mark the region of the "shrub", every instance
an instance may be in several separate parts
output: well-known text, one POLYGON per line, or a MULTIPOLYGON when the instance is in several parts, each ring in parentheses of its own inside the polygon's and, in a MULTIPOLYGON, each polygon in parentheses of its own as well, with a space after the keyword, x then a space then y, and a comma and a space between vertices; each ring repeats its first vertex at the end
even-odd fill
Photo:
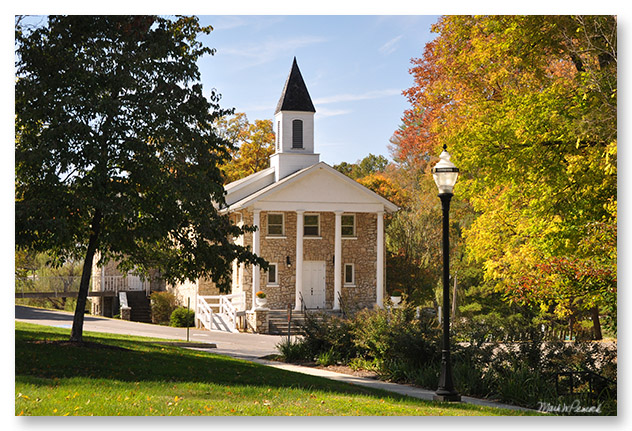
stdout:
POLYGON ((281 342, 276 345, 276 348, 279 352, 281 357, 280 359, 285 362, 295 362, 300 360, 311 359, 306 348, 302 340, 296 340, 292 341, 291 339, 285 338, 281 342))
POLYGON ((432 320, 423 316, 417 319, 415 315, 415 308, 405 303, 401 308, 368 310, 364 310, 358 313, 355 318, 357 323, 353 330, 353 340, 359 352, 362 357, 375 360, 380 367, 386 367, 390 364, 399 368, 413 367, 420 367, 437 360, 440 353, 439 343, 440 332, 432 324, 432 320))
POLYGON ((171 315, 176 308, 176 298, 173 293, 167 291, 163 292, 156 292, 151 294, 150 298, 151 308, 152 322, 156 324, 169 324, 171 315))
POLYGON ((336 353, 338 361, 347 362, 351 359, 357 356, 357 350, 353 338, 353 329, 356 323, 354 321, 324 314, 312 313, 307 313, 302 328, 304 332, 303 344, 310 359, 317 358, 321 353, 325 353, 333 349, 336 353))
POLYGON ((317 356, 316 361, 319 365, 324 366, 334 365, 338 362, 337 360, 337 356, 333 348, 330 348, 327 352, 322 352, 317 356))
POLYGON ((177 307, 172 313, 170 317, 170 325, 174 327, 191 327, 195 325, 195 311, 191 310, 184 307, 177 307))

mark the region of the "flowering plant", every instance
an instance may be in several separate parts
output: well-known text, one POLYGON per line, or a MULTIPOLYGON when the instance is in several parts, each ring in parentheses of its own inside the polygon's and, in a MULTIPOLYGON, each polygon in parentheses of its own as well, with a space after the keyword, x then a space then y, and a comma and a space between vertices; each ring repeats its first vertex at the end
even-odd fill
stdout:
POLYGON ((266 298, 266 294, 262 291, 258 291, 257 293, 256 291, 256 296, 261 299, 262 299, 266 298))

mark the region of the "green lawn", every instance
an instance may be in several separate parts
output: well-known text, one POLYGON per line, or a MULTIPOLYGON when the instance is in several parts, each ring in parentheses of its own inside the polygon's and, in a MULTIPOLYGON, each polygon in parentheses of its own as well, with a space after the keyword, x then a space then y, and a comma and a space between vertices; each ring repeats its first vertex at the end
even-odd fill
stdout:
POLYGON ((516 415, 520 412, 461 404, 433 403, 269 367, 224 356, 181 348, 161 345, 158 341, 147 338, 91 333, 85 333, 84 340, 92 343, 88 348, 58 343, 68 339, 70 330, 16 322, 15 415, 272 415, 276 416, 311 415, 516 415))

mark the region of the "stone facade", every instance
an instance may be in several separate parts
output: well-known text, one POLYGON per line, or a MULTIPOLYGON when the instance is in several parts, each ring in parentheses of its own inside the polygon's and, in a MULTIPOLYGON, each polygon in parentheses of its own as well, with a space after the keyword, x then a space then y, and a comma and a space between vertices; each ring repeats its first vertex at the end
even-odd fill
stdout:
MULTIPOLYGON (((266 293, 268 301, 267 306, 271 309, 284 309, 295 304, 296 268, 296 237, 297 213, 292 211, 280 212, 274 211, 270 212, 260 211, 260 256, 270 263, 277 264, 277 284, 272 285, 268 284, 268 273, 261 269, 259 289, 266 293), (283 236, 268 236, 268 214, 283 214, 284 227, 283 236)), ((350 311, 373 306, 376 302, 376 293, 377 215, 373 213, 355 213, 355 237, 342 237, 342 246, 341 269, 342 273, 341 305, 350 311), (354 284, 344 284, 344 272, 345 264, 352 264, 354 268, 354 284)), ((320 223, 320 236, 316 237, 305 236, 303 240, 303 261, 325 261, 325 308, 332 309, 334 305, 334 262, 335 240, 335 214, 331 212, 310 212, 307 214, 318 214, 320 223)), ((239 271, 234 275, 233 294, 245 290, 248 307, 252 304, 252 266, 248 265, 243 268, 243 274, 239 271)), ((240 212, 244 223, 253 225, 253 215, 251 211, 244 210, 240 212)), ((253 234, 246 234, 243 244, 252 248, 253 234)))
POLYGON ((247 328, 244 328, 249 332, 265 334, 269 332, 268 310, 254 310, 252 311, 246 311, 246 318, 247 328))

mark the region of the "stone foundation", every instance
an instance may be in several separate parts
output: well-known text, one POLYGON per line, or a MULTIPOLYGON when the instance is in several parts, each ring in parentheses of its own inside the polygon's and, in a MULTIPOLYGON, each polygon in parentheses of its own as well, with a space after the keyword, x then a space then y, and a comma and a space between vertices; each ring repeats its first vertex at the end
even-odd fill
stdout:
POLYGON ((267 334, 269 331, 268 314, 269 310, 265 309, 259 309, 261 310, 246 311, 246 327, 247 332, 251 332, 263 334, 267 334))

